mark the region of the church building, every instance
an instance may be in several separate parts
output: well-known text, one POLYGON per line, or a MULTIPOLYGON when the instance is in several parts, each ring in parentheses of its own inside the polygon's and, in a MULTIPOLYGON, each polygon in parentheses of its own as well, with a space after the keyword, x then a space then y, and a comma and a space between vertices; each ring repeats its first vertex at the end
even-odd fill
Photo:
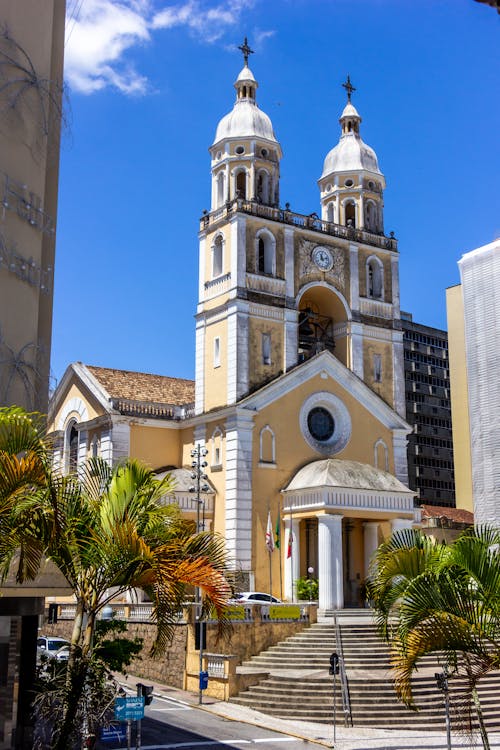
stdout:
POLYGON ((297 577, 311 575, 319 578, 319 605, 322 610, 362 606, 362 592, 369 562, 378 544, 395 529, 409 527, 420 520, 408 482, 406 443, 411 428, 406 421, 402 326, 400 313, 397 240, 383 233, 384 178, 373 150, 361 138, 361 117, 351 100, 354 87, 346 80, 347 102, 341 114, 339 141, 326 156, 319 182, 320 213, 300 214, 280 205, 280 161, 283 153, 269 117, 257 105, 258 83, 248 65, 250 50, 246 42, 241 46, 245 63, 235 82, 236 99, 232 110, 219 121, 211 148, 211 208, 200 220, 195 382, 157 375, 120 371, 75 363, 68 368, 54 396, 49 420, 57 442, 57 460, 63 470, 99 453, 113 463, 128 455, 141 459, 161 475, 170 470, 177 482, 174 499, 191 518, 196 514, 196 495, 190 492, 193 449, 206 449, 206 485, 202 493, 205 527, 223 535, 231 561, 249 590, 270 591, 277 597, 293 601, 297 577), (281 540, 271 553, 265 543, 269 517, 281 540))

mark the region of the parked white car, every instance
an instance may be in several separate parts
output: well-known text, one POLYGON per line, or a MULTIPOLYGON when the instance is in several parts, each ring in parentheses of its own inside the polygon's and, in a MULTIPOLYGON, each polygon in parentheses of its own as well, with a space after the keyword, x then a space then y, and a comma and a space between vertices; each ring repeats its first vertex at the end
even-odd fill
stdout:
POLYGON ((256 604, 260 605, 281 604, 281 600, 267 593, 257 592, 243 592, 236 594, 232 602, 239 604, 256 604))
POLYGON ((42 656, 60 661, 67 661, 69 658, 69 653, 70 643, 65 639, 53 636, 47 636, 43 635, 38 637, 37 642, 37 659, 39 662, 42 656))

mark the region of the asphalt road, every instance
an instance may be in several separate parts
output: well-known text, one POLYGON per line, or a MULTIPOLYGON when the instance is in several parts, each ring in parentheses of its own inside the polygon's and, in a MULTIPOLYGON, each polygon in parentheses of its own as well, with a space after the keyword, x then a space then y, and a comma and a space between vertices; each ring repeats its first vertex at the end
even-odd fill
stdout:
MULTIPOLYGON (((142 750, 200 750, 232 747, 238 750, 303 750, 309 743, 291 736, 248 724, 232 721, 183 703, 174 699, 155 697, 151 706, 146 707, 146 714, 142 724, 142 750)), ((99 750, 117 750, 127 750, 127 742, 101 743, 98 744, 99 750)), ((136 749, 136 722, 132 722, 132 750, 136 749)))

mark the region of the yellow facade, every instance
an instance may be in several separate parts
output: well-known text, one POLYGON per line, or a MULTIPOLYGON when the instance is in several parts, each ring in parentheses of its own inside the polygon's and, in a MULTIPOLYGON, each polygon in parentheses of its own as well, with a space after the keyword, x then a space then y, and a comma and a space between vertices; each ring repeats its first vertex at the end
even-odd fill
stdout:
POLYGON ((446 289, 446 295, 451 395, 451 411, 453 431, 453 452, 455 479, 456 507, 465 509, 473 512, 472 472, 470 436, 469 408, 465 342, 464 314, 461 284, 446 289))

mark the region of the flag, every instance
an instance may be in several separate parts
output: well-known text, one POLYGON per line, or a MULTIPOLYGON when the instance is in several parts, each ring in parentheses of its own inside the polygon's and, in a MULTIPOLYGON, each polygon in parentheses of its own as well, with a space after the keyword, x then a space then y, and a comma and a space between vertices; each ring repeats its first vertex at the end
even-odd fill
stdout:
POLYGON ((287 559, 292 557, 292 549, 293 537, 291 529, 290 529, 288 537, 288 538, 287 559))
POLYGON ((280 519, 279 514, 278 514, 275 531, 275 547, 280 550, 280 519))
POLYGON ((266 546, 269 552, 272 553, 274 549, 274 541, 271 514, 269 510, 265 540, 266 546))

